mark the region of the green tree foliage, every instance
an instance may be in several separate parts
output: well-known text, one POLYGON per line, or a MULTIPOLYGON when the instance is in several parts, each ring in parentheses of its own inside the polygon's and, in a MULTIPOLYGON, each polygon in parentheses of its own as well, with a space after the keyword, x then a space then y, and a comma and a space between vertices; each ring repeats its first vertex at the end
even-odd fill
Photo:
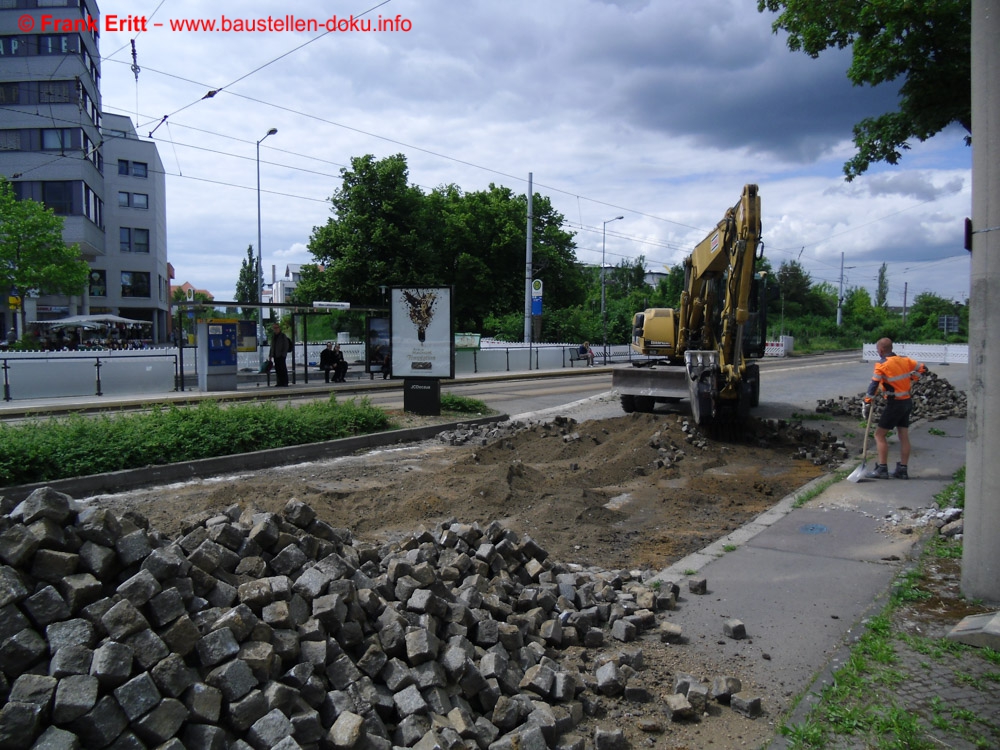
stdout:
MULTIPOLYGON (((405 156, 398 155, 379 160, 370 155, 352 159, 351 169, 342 169, 343 183, 331 199, 334 215, 324 226, 315 228, 309 246, 316 263, 303 267, 295 299, 302 305, 318 299, 348 301, 355 304, 381 304, 380 285, 450 285, 455 288, 454 311, 457 329, 490 332, 487 320, 507 321, 508 316, 520 316, 522 336, 523 326, 527 202, 524 196, 492 184, 484 191, 465 193, 455 185, 445 185, 425 194, 419 188, 408 185, 405 156)), ((572 234, 562 229, 563 217, 553 209, 548 198, 536 194, 533 199, 533 275, 545 282, 545 303, 548 310, 579 304, 587 294, 584 279, 576 263, 572 234)), ((512 327, 505 321, 503 331, 512 327)))
POLYGON ((206 293, 197 291, 193 293, 193 300, 188 300, 184 290, 179 288, 172 293, 171 300, 174 305, 184 302, 196 302, 202 304, 194 305, 188 305, 178 308, 181 321, 181 330, 188 333, 194 333, 196 329, 196 320, 208 318, 213 313, 212 300, 206 293), (193 316, 188 314, 193 312, 193 316))
POLYGON ((352 158, 350 168, 342 168, 342 185, 331 198, 333 217, 323 226, 314 228, 308 247, 318 265, 303 269, 296 297, 297 301, 328 300, 348 301, 359 306, 378 304, 382 301, 378 286, 399 283, 426 285, 433 282, 433 259, 428 241, 420 231, 420 206, 422 194, 419 188, 408 185, 408 170, 405 158, 401 153, 379 160, 371 155, 352 158))
POLYGON ((853 127, 856 153, 843 167, 848 181, 866 172, 872 162, 897 163, 912 138, 923 142, 952 123, 959 123, 971 134, 971 0, 833 0, 758 0, 758 10, 779 13, 771 28, 788 32, 788 46, 792 51, 802 51, 815 58, 825 49, 851 47, 853 57, 847 75, 854 85, 876 85, 901 80, 898 111, 864 119, 853 127))
POLYGON ((939 341, 966 340, 968 335, 968 314, 967 305, 963 305, 952 300, 945 299, 931 292, 922 292, 916 296, 912 305, 907 312, 907 325, 914 335, 923 340, 939 341), (941 328, 939 323, 942 316, 958 316, 960 324, 959 336, 948 336, 941 328))
POLYGON ((876 307, 886 310, 888 306, 887 300, 888 294, 887 263, 883 263, 879 268, 877 284, 877 288, 875 302, 876 307))
MULTIPOLYGON (((259 266, 255 255, 253 246, 249 245, 247 249, 247 257, 242 263, 236 286, 236 292, 235 301, 248 305, 257 304, 260 300, 260 291, 263 280, 263 273, 259 266)), ((257 308, 247 307, 240 310, 240 316, 246 320, 257 318, 257 308)))
MULTIPOLYGON (((31 294, 83 295, 89 274, 89 267, 83 258, 77 245, 67 246, 62 237, 63 219, 38 202, 30 200, 17 200, 10 182, 0 176, 0 285, 14 292, 22 301, 31 294)), ((21 306, 21 330, 25 328, 25 308, 21 306)))

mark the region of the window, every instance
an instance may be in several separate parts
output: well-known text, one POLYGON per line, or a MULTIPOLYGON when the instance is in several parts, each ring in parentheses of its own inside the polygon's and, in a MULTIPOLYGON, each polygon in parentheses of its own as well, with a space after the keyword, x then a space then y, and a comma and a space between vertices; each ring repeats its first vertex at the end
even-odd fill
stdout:
POLYGON ((89 296, 94 297, 104 297, 107 295, 106 270, 92 269, 89 278, 89 296))
POLYGON ((120 159, 118 162, 118 175, 129 175, 129 164, 128 160, 124 160, 120 159))
POLYGON ((42 201, 47 207, 52 209, 55 214, 60 215, 68 215, 72 213, 72 189, 73 183, 68 181, 52 181, 42 183, 42 201))
POLYGON ((66 128, 60 129, 43 129, 41 132, 42 150, 57 150, 64 151, 73 147, 73 129, 66 128))
POLYGON ((40 82, 38 91, 39 103, 71 103, 73 100, 73 84, 69 81, 50 81, 46 82, 40 82))
POLYGON ((136 228, 132 230, 133 240, 133 251, 137 253, 144 253, 148 254, 150 252, 149 239, 149 230, 142 228, 136 228))
POLYGON ((84 186, 84 211, 86 216, 97 226, 103 228, 103 202, 97 194, 86 183, 84 186))
POLYGON ((146 178, 148 175, 148 168, 147 163, 139 162, 132 162, 132 172, 133 176, 141 178, 146 178))
POLYGON ((121 207, 126 207, 130 206, 130 194, 127 192, 118 192, 118 205, 121 207))
POLYGON ((0 132, 0 151, 16 151, 21 149, 21 130, 4 130, 0 132))
POLYGON ((150 298, 150 276, 149 272, 121 271, 121 297, 139 297, 150 298))
POLYGON ((18 82, 0 83, 0 105, 17 105, 20 101, 20 86, 18 82))
POLYGON ((131 243, 131 229, 127 227, 120 227, 119 233, 120 235, 120 252, 131 252, 132 248, 131 243))
POLYGON ((132 206, 136 208, 144 209, 148 209, 148 195, 140 193, 133 193, 132 196, 132 206))

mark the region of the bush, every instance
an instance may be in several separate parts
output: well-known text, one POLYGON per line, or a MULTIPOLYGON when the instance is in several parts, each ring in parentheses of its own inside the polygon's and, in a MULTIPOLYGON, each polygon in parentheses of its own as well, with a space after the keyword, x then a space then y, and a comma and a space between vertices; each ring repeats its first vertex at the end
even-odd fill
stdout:
POLYGON ((390 429, 394 426, 387 414, 366 401, 337 403, 332 395, 330 400, 283 408, 270 404, 247 404, 222 407, 216 401, 205 401, 194 407, 160 406, 147 413, 92 417, 74 415, 67 418, 11 426, 0 424, 0 486, 18 485, 175 462, 186 461, 329 440, 390 429))

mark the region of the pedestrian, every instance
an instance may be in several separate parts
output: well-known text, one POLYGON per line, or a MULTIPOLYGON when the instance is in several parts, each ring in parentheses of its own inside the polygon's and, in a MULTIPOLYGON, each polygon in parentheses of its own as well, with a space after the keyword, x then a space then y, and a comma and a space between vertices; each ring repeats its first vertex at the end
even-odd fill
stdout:
POLYGON ((334 382, 346 382, 345 376, 348 368, 348 364, 338 342, 334 347, 333 353, 334 365, 334 382))
POLYGON ((910 416, 912 408, 911 383, 919 379, 920 374, 928 372, 924 365, 910 358, 897 355, 893 352, 893 341, 888 338, 881 338, 876 345, 880 359, 874 366, 874 373, 862 406, 862 417, 867 419, 872 405, 872 399, 881 386, 886 400, 885 407, 880 415, 875 434, 878 462, 874 468, 865 475, 869 478, 882 479, 888 478, 908 479, 908 464, 911 448, 908 432, 910 416), (897 432, 900 445, 900 459, 891 475, 888 469, 888 448, 887 433, 894 428, 897 432))
POLYGON ((585 341, 580 346, 578 350, 578 355, 580 359, 585 359, 587 362, 587 366, 589 367, 594 365, 594 354, 590 346, 589 341, 585 341))
POLYGON ((383 380, 388 379, 391 373, 391 353, 386 353, 383 359, 381 367, 381 371, 383 376, 383 380))
POLYGON ((6 335, 7 347, 12 348, 16 345, 17 341, 17 335, 16 328, 12 326, 9 330, 6 335))
POLYGON ((335 366, 333 343, 328 341, 325 348, 320 355, 319 366, 324 372, 325 380, 326 384, 330 382, 330 376, 335 366))
POLYGON ((276 323, 272 326, 273 335, 268 358, 273 365, 276 375, 275 387, 287 387, 289 382, 286 358, 291 349, 291 342, 288 336, 282 332, 280 324, 276 323))

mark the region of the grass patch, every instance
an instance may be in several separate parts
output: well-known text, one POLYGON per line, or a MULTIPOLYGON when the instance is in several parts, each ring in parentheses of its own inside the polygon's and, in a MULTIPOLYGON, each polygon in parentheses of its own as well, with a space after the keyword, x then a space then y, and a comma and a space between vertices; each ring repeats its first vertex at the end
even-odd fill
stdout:
POLYGON ((832 415, 825 413, 812 412, 806 413, 792 412, 791 417, 792 419, 802 421, 832 421, 835 419, 832 415))
POLYGON ((846 471, 838 471, 820 482, 808 490, 800 494, 795 500, 793 504, 793 508, 798 508, 802 506, 819 495, 829 487, 847 477, 850 472, 846 471))
POLYGON ((450 393, 442 393, 440 399, 441 410, 444 412, 464 414, 485 415, 493 412, 483 401, 450 393))
POLYGON ((734 551, 737 549, 737 545, 733 544, 727 544, 723 546, 723 551, 727 553, 730 552, 734 551))
POLYGON ((946 436, 947 434, 946 432, 938 428, 932 427, 928 429, 928 433, 935 436, 946 436))
POLYGON ((364 399, 338 403, 334 394, 329 400, 284 407, 271 403, 236 404, 224 408, 216 401, 202 401, 195 407, 156 406, 148 412, 87 417, 79 415, 11 426, 0 423, 0 486, 25 484, 94 474, 310 443, 394 429, 395 425, 387 414, 364 399))
POLYGON ((935 501, 939 508, 955 507, 960 508, 964 508, 965 494, 965 479, 966 471, 964 466, 953 475, 953 481, 934 497, 935 501))

